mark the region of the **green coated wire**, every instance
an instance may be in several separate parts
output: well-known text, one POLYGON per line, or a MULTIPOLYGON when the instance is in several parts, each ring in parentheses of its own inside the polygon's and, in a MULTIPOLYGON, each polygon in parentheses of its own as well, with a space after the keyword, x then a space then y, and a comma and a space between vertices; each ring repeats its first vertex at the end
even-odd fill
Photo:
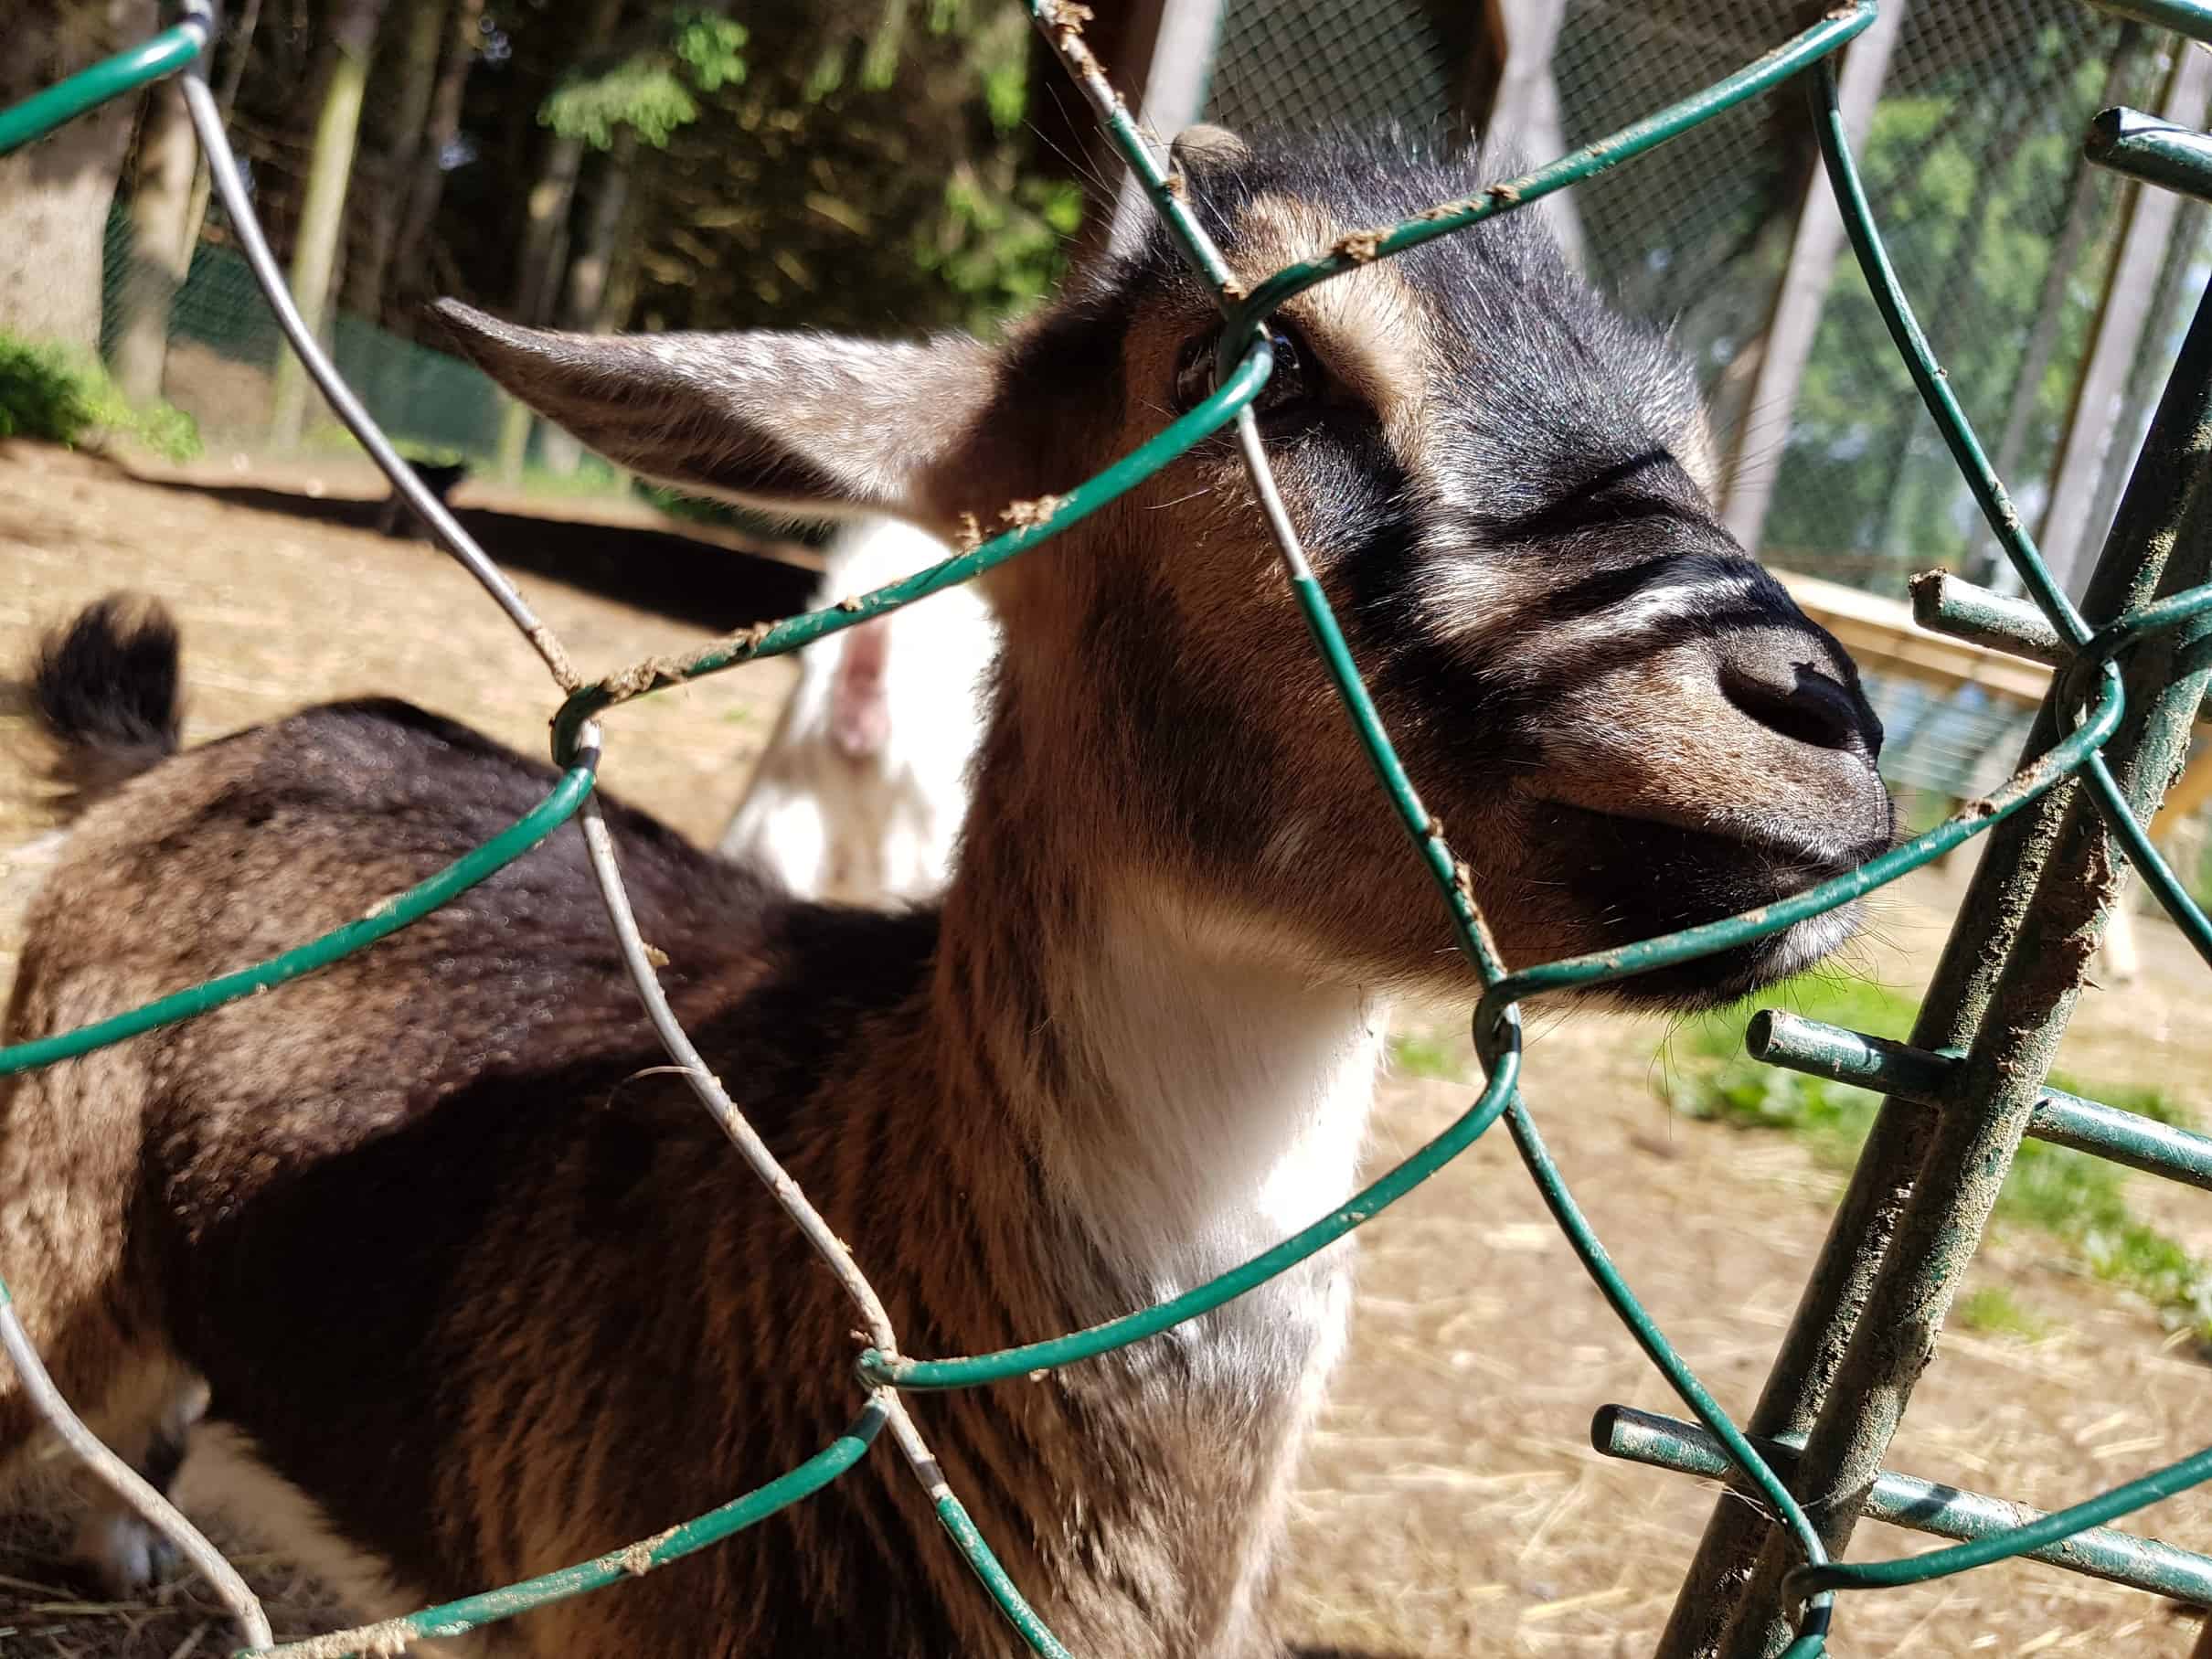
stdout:
MULTIPOLYGON (((1831 58, 1815 69, 1814 113, 1822 156, 1843 212, 1845 229, 1879 312, 1941 436, 2012 566, 2064 642, 2077 647, 2076 665, 2107 663, 2151 632, 2193 620, 2212 605, 2212 590, 2200 589, 2145 606, 2093 636, 2084 619, 2053 578, 1958 402, 1899 284, 1879 233, 1844 129, 1836 76, 1831 58)), ((2212 965, 2212 924, 2138 824, 2100 754, 2091 753, 2080 764, 2094 803, 2155 897, 2207 963, 2212 965)))
POLYGON ((1049 513, 916 573, 830 607, 794 615, 764 629, 719 642, 676 662, 655 665, 650 675, 624 676, 621 686, 606 681, 580 687, 563 702, 553 720, 553 750, 557 764, 569 764, 586 722, 611 706, 645 692, 681 684, 754 660, 783 654, 957 585, 1038 546, 1056 533, 1102 507, 1231 421, 1264 386, 1273 359, 1263 342, 1254 348, 1214 393, 1129 454, 1053 501, 1049 513))
MULTIPOLYGON (((1824 1545, 1796 1496, 1710 1394, 1666 1338, 1627 1283, 1574 1199, 1526 1107, 1517 1097, 1506 1113, 1507 1130, 1545 1203, 1598 1289, 1647 1356, 1694 1414, 1721 1443, 1734 1465, 1747 1474, 1779 1515, 1813 1567, 1828 1562, 1824 1545)), ((1787 1651, 1786 1659, 1818 1659, 1828 1623, 1828 1596, 1817 1591, 1811 1596, 1800 1636, 1787 1651)))
MULTIPOLYGON (((662 1534, 583 1562, 498 1589, 418 1611, 371 1628, 377 1638, 431 1640, 454 1637, 574 1596, 624 1582, 729 1537, 822 1489, 858 1463, 885 1425, 884 1407, 871 1399, 850 1427, 813 1457, 748 1494, 662 1534)), ((326 1656, 330 1639, 317 1638, 306 1643, 243 1651, 264 1659, 306 1651, 326 1656)))
POLYGON ((1994 472, 1905 296, 1876 224, 1844 126, 1834 60, 1824 59, 1814 70, 1813 112, 1821 155, 1842 215, 1844 228, 1880 315, 1950 452, 1974 495, 1989 526, 2036 603, 2066 643, 2078 646, 2090 639, 2090 628, 2052 577, 2017 509, 1994 472))
MULTIPOLYGON (((198 57, 207 45, 207 28, 198 19, 185 20, 136 47, 93 65, 50 88, 0 111, 0 157, 45 135, 70 119, 112 99, 177 71, 198 57)), ((10 41, 8 50, 23 50, 20 41, 10 41)))
POLYGON ((176 1023, 325 967, 409 925, 532 850, 575 812, 592 788, 596 756, 590 756, 568 771, 544 800, 508 828, 416 886, 378 905, 367 914, 259 964, 210 980, 102 1020, 0 1049, 0 1077, 27 1071, 89 1052, 160 1026, 176 1023))
POLYGON ((1975 1569, 2063 1541, 2077 1533, 2141 1509, 2212 1479, 2212 1446, 2076 1505, 2046 1515, 2034 1522, 1988 1535, 1973 1541, 1894 1560, 1800 1566, 1786 1576, 1785 1590, 1794 1597, 1834 1590, 1911 1586, 1975 1569))
POLYGON ((1378 257, 1388 257, 1521 207, 1622 164, 1768 90, 1803 70, 1824 60, 1871 25, 1877 14, 1875 0, 1846 0, 1803 31, 1745 67, 1673 105, 1530 173, 1498 183, 1464 200, 1445 204, 1385 229, 1345 240, 1356 248, 1343 247, 1324 256, 1288 265, 1260 282, 1231 315, 1231 327, 1255 325, 1293 295, 1378 257))
POLYGON ((1088 1329, 1024 1345, 974 1356, 933 1359, 892 1358, 870 1348, 861 1355, 860 1372, 867 1380, 909 1390, 941 1391, 1016 1378, 1103 1355, 1209 1312, 1285 1271, 1359 1226, 1430 1177, 1483 1135, 1506 1110, 1520 1069, 1517 1037, 1499 1054, 1484 1089, 1466 1111, 1432 1140, 1341 1207, 1249 1261, 1175 1298, 1088 1329))
MULTIPOLYGON (((1491 1014, 1527 996, 1548 991, 1580 988, 1693 960, 1760 939, 1877 888, 1959 846, 2068 779, 2118 727, 2125 706, 2116 672, 2109 672, 2106 693, 2081 726, 2027 769, 2009 779, 2000 789, 1922 834, 1857 867, 1797 895, 1746 913, 1624 947, 1563 959, 1516 972, 1491 988, 1483 1001, 1491 1014)), ((1486 1022, 1478 1015, 1478 1032, 1486 1022)))
POLYGON ((1154 209, 1175 239, 1185 257, 1226 305, 1235 287, 1235 279, 1219 251, 1197 222, 1169 175, 1160 166, 1146 138, 1131 117, 1125 104, 1082 39, 1079 18, 1068 18, 1069 0, 1026 0, 1033 22, 1050 38, 1096 113, 1111 143, 1137 178, 1154 209))
POLYGON ((2212 42, 2212 5, 2206 0, 2093 0, 2098 8, 2119 16, 2178 32, 2198 41, 2212 42))
MULTIPOLYGON (((2212 966, 2212 923, 2150 840, 2146 825, 2139 823, 2100 754, 2090 756, 2083 773, 2100 814, 2159 902, 2206 962, 2212 966)), ((2071 672, 2080 672, 2082 666, 2112 661, 2156 631, 2178 627, 2212 616, 2212 586, 2198 586, 2145 606, 2100 631, 2080 649, 2071 672)))
POLYGON ((1070 1654, 1029 1605, 980 1534, 957 1497, 948 1490, 936 1501, 935 1511, 941 1526, 967 1561, 1004 1617, 1032 1650, 1046 1659, 1074 1659, 1070 1654))
MULTIPOLYGON (((720 643, 675 665, 657 665, 649 677, 589 686, 570 695, 555 717, 553 752, 557 763, 568 764, 583 721, 628 697, 798 648, 955 584, 1018 555, 1101 507, 1229 422, 1263 384, 1271 358, 1260 358, 1260 324, 1284 300, 1362 261, 1337 255, 1292 265, 1262 283, 1233 311, 1228 332, 1244 342, 1238 364, 1250 382, 1233 373, 1198 407, 1099 473, 1056 499, 1049 513, 926 570, 859 596, 850 605, 794 615, 757 634, 720 643)), ((1386 257, 1527 203, 1636 155, 1772 87, 1845 44, 1873 21, 1874 0, 1855 0, 1756 62, 1654 116, 1582 147, 1527 177, 1492 187, 1490 195, 1407 220, 1380 237, 1377 254, 1386 257)), ((1175 196, 1125 112, 1110 129, 1122 155, 1175 207, 1171 218, 1186 255, 1203 274, 1227 271, 1204 231, 1175 196)), ((1031 0, 1031 10, 1048 28, 1058 0, 1031 0)))

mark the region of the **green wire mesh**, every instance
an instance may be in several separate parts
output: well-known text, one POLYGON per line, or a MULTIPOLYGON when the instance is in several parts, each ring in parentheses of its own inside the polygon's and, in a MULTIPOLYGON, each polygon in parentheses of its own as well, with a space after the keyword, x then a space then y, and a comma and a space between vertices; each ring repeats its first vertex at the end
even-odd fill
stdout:
MULTIPOLYGON (((747 631, 675 662, 653 662, 587 686, 571 675, 557 641, 447 515, 425 509, 443 544, 473 571, 540 652, 566 696, 553 718, 553 752, 564 773, 548 797, 506 831, 376 912, 268 962, 70 1031, 0 1050, 0 1076, 56 1063, 314 971, 402 928, 532 848, 578 814, 615 933, 656 1028, 703 1101, 847 1287, 869 1330, 855 1381, 862 1401, 852 1427, 811 1459, 750 1494, 622 1551, 341 1636, 277 1647, 248 1590, 239 1612, 259 1654, 383 1651, 399 1640, 452 1636, 654 1569, 795 1504, 855 1467, 887 1427, 923 1484, 950 1538, 1027 1647, 1048 1656, 1071 1652, 1037 1619, 939 1472, 899 1398, 901 1391, 969 1388, 1070 1364, 1145 1339, 1246 1292, 1373 1218, 1463 1152, 1501 1119, 1556 1221, 1632 1335, 1791 1537, 1799 1562, 1784 1586, 1795 1622, 1788 1659, 1823 1654, 1834 1591, 1916 1583, 2044 1547, 2212 1477, 2212 1448, 2036 1522, 1902 1561, 1834 1563, 1784 1476, 1721 1409, 1637 1300, 1582 1215, 1521 1096, 1520 1003, 1533 996, 1605 983, 1764 938, 1927 864, 2078 778, 2107 826, 2196 949, 2212 962, 2212 926, 2150 844, 2102 752, 2130 713, 2125 667, 2148 641, 2199 638, 2212 623, 2212 584, 2165 596, 2094 631, 2051 577, 1946 384, 1891 271, 1843 133, 1832 55, 1874 21, 1875 0, 1854 0, 1694 96, 1538 169, 1282 268, 1246 293, 1191 215, 1081 38, 1084 9, 1062 0, 1029 0, 1030 9, 1225 317, 1218 388, 1204 402, 1111 467, 1047 504, 1041 516, 849 603, 747 631), (1388 801, 1430 873, 1484 990, 1472 1019, 1485 1085, 1459 1120, 1346 1204, 1239 1268, 1175 1298, 1084 1331, 996 1353, 927 1358, 904 1355, 868 1281, 782 1173, 691 1048, 653 977, 592 794, 601 713, 645 692, 805 645, 1021 556, 1232 423, 1311 635, 1388 801), (2006 558, 2070 654, 2050 694, 2055 742, 1997 790, 1922 835, 1789 900, 1649 941, 1508 972, 1489 939, 1465 870, 1402 769, 1274 486, 1249 408, 1273 367, 1265 320, 1293 295, 1370 261, 1474 226, 1630 160, 1808 70, 1822 154, 1855 251, 1887 328, 2006 558)), ((236 173, 199 78, 213 8, 194 0, 179 27, 0 115, 0 153, 31 140, 76 113, 178 68, 218 188, 236 173)), ((238 192, 227 198, 279 321, 346 422, 406 493, 411 480, 298 322, 238 192)), ((2125 10, 2200 34, 2212 32, 2212 7, 2185 0, 2139 0, 2125 10)), ((28 1374, 35 1363, 0 1285, 0 1333, 28 1374)), ((148 1518, 204 1548, 188 1524, 164 1506, 148 1518)), ((2201 689, 2189 680, 2185 723, 2201 689)))

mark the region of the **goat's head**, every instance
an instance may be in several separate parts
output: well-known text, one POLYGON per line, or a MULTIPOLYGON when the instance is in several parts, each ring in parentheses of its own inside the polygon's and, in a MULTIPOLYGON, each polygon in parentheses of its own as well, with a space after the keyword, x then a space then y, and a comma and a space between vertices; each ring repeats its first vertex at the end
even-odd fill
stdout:
MULTIPOLYGON (((1714 512, 1715 453, 1688 369, 1659 335, 1611 313, 1569 269, 1531 213, 1515 213, 1323 283, 1277 315, 1277 366, 1255 409, 1281 490, 1409 772, 1461 852, 1510 962, 1614 946, 1767 902, 1860 863, 1889 840, 1892 807, 1873 767, 1881 734, 1847 657, 1729 537, 1714 512)), ((1303 631, 1229 434, 1222 433, 1034 555, 988 579, 1008 633, 1001 682, 1028 731, 1080 772, 1108 861, 1250 936, 1392 983, 1431 983, 1453 971, 1442 910, 1376 788, 1303 631)), ((1208 390, 1218 315, 1158 230, 1142 249, 1103 261, 997 350, 963 338, 872 346, 799 333, 592 338, 512 328, 449 303, 445 314, 477 360, 523 399, 626 465, 694 487, 774 506, 882 510, 952 537, 964 513, 991 526, 1007 504, 1062 492, 1154 433, 1208 390)), ((1388 139, 1255 145, 1205 129, 1176 146, 1194 207, 1244 281, 1475 187, 1473 165, 1388 139)), ((1692 1003, 1733 994, 1812 962, 1851 931, 1840 911, 1759 944, 1627 983, 1628 995, 1692 1003)))

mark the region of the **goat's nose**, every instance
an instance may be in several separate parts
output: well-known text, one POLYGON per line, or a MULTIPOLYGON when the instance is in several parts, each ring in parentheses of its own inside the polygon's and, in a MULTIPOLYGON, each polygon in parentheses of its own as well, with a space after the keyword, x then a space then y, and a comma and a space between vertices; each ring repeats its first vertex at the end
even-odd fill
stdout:
POLYGON ((1727 699, 1749 718, 1788 739, 1822 749, 1855 752, 1872 761, 1879 753, 1882 739, 1881 726, 1860 691, 1834 677, 1811 651, 1791 649, 1784 642, 1769 639, 1751 648, 1725 651, 1719 668, 1720 687, 1727 699))

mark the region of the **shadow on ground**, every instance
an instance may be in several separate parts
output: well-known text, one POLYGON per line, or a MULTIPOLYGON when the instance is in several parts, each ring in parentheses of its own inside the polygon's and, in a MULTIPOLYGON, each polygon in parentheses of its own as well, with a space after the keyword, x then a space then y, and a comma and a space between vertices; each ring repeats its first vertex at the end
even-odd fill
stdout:
MULTIPOLYGON (((724 633, 805 610, 817 574, 782 558, 643 526, 578 522, 466 506, 454 508, 455 517, 490 558, 509 572, 543 576, 686 622, 724 633)), ((142 482, 247 509, 367 531, 375 531, 384 503, 254 486, 150 479, 142 482)))

